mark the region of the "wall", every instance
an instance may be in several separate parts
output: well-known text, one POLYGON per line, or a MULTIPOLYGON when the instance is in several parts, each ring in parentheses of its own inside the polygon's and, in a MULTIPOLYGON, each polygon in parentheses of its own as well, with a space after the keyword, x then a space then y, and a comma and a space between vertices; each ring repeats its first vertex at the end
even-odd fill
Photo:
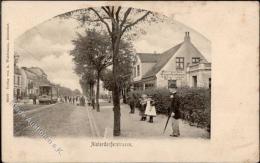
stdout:
MULTIPOLYGON (((194 57, 198 57, 205 60, 205 58, 201 55, 198 53, 196 53, 192 52, 194 48, 193 47, 189 41, 184 41, 182 45, 174 55, 162 69, 158 72, 156 76, 157 78, 158 87, 168 87, 168 80, 176 80, 177 82, 177 87, 181 87, 188 86, 189 84, 189 80, 187 77, 186 73, 187 69, 187 65, 192 63, 192 58, 194 57), (176 70, 176 57, 184 57, 184 69, 182 70, 176 70), (161 74, 162 74, 162 71, 170 72, 174 73, 172 75, 168 75, 166 80, 161 74)), ((204 77, 200 77, 200 80, 197 81, 203 82, 202 81, 202 78, 206 78, 204 77)), ((209 74, 204 74, 204 76, 207 76, 209 74)), ((201 83, 201 85, 205 85, 202 83, 201 83)))
POLYGON ((209 88, 209 78, 211 78, 211 65, 208 63, 204 64, 206 63, 202 63, 194 66, 189 67, 187 74, 187 79, 188 85, 189 87, 193 87, 193 76, 197 76, 197 87, 200 87, 209 88))

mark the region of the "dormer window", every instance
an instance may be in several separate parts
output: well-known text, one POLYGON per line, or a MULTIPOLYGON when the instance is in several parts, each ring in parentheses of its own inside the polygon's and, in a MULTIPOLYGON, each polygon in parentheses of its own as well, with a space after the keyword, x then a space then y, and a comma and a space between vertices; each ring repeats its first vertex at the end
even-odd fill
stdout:
POLYGON ((176 57, 176 68, 177 70, 181 70, 184 69, 184 57, 176 57))
POLYGON ((198 57, 193 57, 192 59, 192 63, 195 64, 200 62, 200 58, 198 57))

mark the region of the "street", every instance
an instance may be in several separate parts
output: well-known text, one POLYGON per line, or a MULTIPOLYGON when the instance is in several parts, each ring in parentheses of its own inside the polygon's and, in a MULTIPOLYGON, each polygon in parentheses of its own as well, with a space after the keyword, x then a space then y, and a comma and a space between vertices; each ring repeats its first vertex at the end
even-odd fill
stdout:
MULTIPOLYGON (((21 117, 21 115, 14 113, 14 136, 36 137, 40 136, 29 124, 25 119, 31 117, 34 122, 42 129, 45 130, 47 135, 51 137, 107 137, 105 138, 113 137, 113 117, 112 104, 104 101, 101 103, 100 112, 97 112, 88 106, 83 107, 74 105, 69 103, 60 103, 48 105, 42 105, 24 104, 19 106, 19 109, 25 113, 25 118, 21 117)), ((122 133, 120 137, 129 138, 168 138, 171 133, 171 123, 169 123, 166 131, 163 135, 163 130, 167 117, 163 115, 157 115, 154 120, 154 123, 149 123, 146 121, 140 121, 139 113, 138 109, 135 110, 135 114, 129 114, 130 109, 128 105, 121 104, 121 131, 122 133)), ((191 126, 181 120, 180 126, 181 137, 189 138, 209 138, 209 133, 203 129, 191 126)))
MULTIPOLYGON (((41 129, 45 130, 49 137, 84 136, 97 136, 97 132, 94 127, 93 120, 87 108, 85 107, 76 106, 71 104, 65 103, 57 103, 59 104, 45 105, 35 105, 29 104, 20 106, 21 110, 23 110, 27 118, 31 117, 32 119, 41 129)), ((30 127, 26 120, 19 115, 14 113, 14 136, 21 136, 38 137, 39 135, 33 131, 32 127, 30 127)))

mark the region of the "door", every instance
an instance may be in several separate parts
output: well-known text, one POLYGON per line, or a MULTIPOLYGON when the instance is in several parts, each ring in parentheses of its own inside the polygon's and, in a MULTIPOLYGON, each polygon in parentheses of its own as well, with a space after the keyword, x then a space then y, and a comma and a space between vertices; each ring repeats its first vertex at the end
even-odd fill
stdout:
POLYGON ((197 76, 192 76, 193 80, 193 87, 195 87, 196 89, 197 85, 197 76))

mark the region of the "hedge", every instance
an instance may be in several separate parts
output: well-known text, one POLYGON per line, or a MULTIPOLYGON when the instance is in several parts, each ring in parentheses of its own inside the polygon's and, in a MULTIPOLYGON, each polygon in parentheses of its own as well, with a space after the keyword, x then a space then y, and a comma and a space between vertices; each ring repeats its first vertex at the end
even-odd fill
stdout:
MULTIPOLYGON (((181 111, 182 119, 188 122, 190 125, 205 128, 209 131, 210 131, 210 126, 211 102, 210 91, 209 89, 201 88, 188 88, 184 87, 182 88, 178 88, 177 93, 181 100, 181 111)), ((139 103, 138 101, 142 94, 147 94, 148 96, 152 96, 155 102, 155 104, 156 110, 158 114, 168 114, 167 110, 170 105, 170 93, 168 89, 164 89, 160 88, 162 89, 158 89, 138 90, 129 92, 128 95, 134 99, 136 105, 139 109, 139 103)))

